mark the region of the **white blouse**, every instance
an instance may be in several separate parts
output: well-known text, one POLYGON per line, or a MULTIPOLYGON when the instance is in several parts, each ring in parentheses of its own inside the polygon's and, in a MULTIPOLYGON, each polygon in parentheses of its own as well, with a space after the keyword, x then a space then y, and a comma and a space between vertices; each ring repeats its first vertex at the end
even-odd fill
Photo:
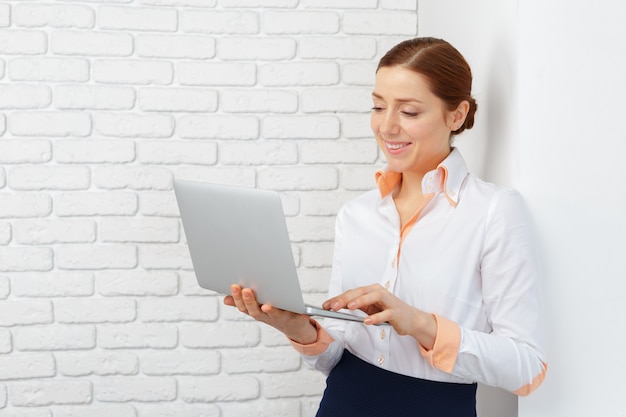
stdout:
POLYGON ((373 326, 326 318, 322 326, 318 325, 318 342, 312 345, 294 345, 310 365, 328 374, 346 349, 366 361, 396 373, 436 381, 468 383, 479 382, 525 395, 533 391, 543 380, 547 368, 542 347, 542 331, 535 259, 528 215, 519 192, 485 182, 469 174, 460 152, 454 148, 449 156, 434 170, 424 176, 421 188, 429 200, 412 224, 402 232, 400 220, 391 193, 399 183, 400 175, 393 172, 377 173, 379 189, 367 192, 347 203, 337 214, 334 257, 329 292, 330 297, 356 287, 378 283, 409 304, 436 316, 438 329, 434 347, 429 352, 412 337, 398 335, 391 326, 373 326))

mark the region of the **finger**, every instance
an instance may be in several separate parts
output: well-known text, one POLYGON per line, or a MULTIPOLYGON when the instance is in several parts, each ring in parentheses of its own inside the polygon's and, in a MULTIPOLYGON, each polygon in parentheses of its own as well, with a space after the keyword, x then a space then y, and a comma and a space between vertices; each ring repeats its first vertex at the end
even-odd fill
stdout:
POLYGON ((248 313, 250 315, 253 317, 257 317, 263 313, 258 303, 252 290, 248 288, 244 288, 241 292, 244 303, 248 313))
POLYGON ((349 290, 337 296, 330 299, 323 303, 323 308, 332 310, 336 311, 346 307, 349 302, 360 296, 368 291, 368 287, 359 287, 354 289, 349 290))
POLYGON ((224 297, 223 303, 228 306, 235 306, 235 302, 232 296, 228 295, 224 297))
POLYGON ((247 313, 247 309, 243 300, 242 295, 242 290, 240 286, 238 285, 231 285, 230 290, 231 288, 231 295, 233 299, 235 307, 237 307, 238 310, 242 312, 247 313))

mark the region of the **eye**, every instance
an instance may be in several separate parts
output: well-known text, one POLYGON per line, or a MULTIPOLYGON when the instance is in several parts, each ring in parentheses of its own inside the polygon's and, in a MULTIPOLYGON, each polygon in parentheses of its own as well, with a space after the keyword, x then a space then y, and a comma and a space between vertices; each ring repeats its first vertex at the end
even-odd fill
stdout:
POLYGON ((401 112, 404 116, 409 117, 416 117, 420 114, 416 112, 411 112, 403 111, 401 112))
POLYGON ((373 112, 381 112, 385 109, 383 107, 379 106, 373 106, 372 109, 373 112))

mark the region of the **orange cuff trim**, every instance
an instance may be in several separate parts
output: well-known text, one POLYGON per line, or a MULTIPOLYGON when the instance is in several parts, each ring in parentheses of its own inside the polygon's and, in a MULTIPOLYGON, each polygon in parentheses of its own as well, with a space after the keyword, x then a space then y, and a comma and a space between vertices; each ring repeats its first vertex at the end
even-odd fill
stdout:
POLYGON ((535 377, 531 383, 525 385, 519 389, 514 392, 516 395, 523 396, 527 396, 538 388, 542 383, 544 381, 548 366, 545 362, 542 362, 543 368, 542 372, 535 377))
POLYGON ((317 341, 311 344, 306 344, 306 345, 298 343, 288 338, 288 339, 297 352, 304 355, 309 356, 315 356, 320 354, 326 351, 330 343, 332 343, 334 340, 318 322, 312 319, 311 318, 311 323, 316 327, 317 331, 317 341))
POLYGON ((437 331, 434 345, 432 350, 428 350, 420 345, 420 350, 423 357, 427 359, 432 366, 450 374, 454 367, 459 350, 461 341, 461 333, 460 328, 457 323, 437 315, 433 315, 437 323, 437 331))

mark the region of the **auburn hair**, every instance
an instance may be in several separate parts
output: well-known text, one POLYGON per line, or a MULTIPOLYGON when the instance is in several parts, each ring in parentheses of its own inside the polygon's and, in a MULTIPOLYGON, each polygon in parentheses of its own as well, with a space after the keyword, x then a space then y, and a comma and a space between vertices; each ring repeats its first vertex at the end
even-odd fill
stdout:
POLYGON ((392 48, 380 59, 376 71, 383 67, 401 66, 422 75, 426 79, 433 94, 441 99, 446 105, 447 109, 451 111, 457 108, 462 101, 467 101, 469 105, 469 110, 464 122, 458 130, 451 132, 455 135, 473 127, 474 123, 474 116, 477 109, 477 103, 471 94, 472 82, 472 73, 469 65, 460 52, 445 40, 431 37, 420 37, 403 41, 392 48))

